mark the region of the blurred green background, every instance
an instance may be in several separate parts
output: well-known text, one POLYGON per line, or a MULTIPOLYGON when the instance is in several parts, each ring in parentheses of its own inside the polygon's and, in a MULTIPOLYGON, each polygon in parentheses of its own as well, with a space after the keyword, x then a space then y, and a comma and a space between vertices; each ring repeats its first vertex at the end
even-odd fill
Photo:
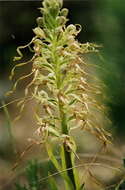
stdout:
MULTIPOLYGON (((107 92, 108 98, 106 103, 110 109, 110 117, 112 121, 112 127, 115 138, 116 137, 123 140, 118 140, 124 144, 125 142, 125 76, 125 55, 124 51, 125 37, 125 4, 124 0, 68 0, 64 0, 64 7, 69 8, 69 17, 70 23, 78 23, 82 25, 83 29, 79 36, 79 40, 82 42, 94 42, 103 46, 100 51, 102 57, 97 59, 97 61, 100 66, 100 74, 103 80, 108 88, 107 92)), ((32 29, 36 27, 36 18, 41 15, 38 9, 41 5, 41 1, 0 1, 0 95, 1 101, 3 100, 7 102, 11 100, 11 98, 5 98, 4 93, 10 88, 12 84, 8 79, 8 76, 13 66, 12 58, 16 55, 16 50, 17 46, 26 44, 32 39, 33 35, 32 29)), ((5 141, 5 135, 7 132, 10 136, 8 138, 9 139, 11 135, 8 131, 7 126, 3 133, 3 126, 9 125, 8 121, 4 121, 5 117, 5 113, 1 108, 0 115, 0 120, 1 118, 0 127, 1 133, 0 137, 0 141, 3 145, 0 145, 0 157, 3 159, 11 158, 10 142, 8 143, 7 139, 5 141), (5 153, 5 149, 8 149, 7 153, 5 153)), ((16 113, 16 109, 13 105, 9 108, 13 118, 14 112, 16 113)), ((30 113, 26 113, 24 120, 25 124, 27 123, 27 119, 32 120, 30 117, 30 113)), ((21 90, 23 87, 23 83, 19 90, 19 94, 17 91, 17 97, 20 97, 21 90)), ((32 131, 25 137, 25 141, 30 135, 32 131)), ((19 131, 17 137, 18 138, 20 134, 25 135, 19 131)), ((25 143, 20 149, 21 151, 25 147, 25 143)), ((29 56, 28 52, 25 53, 29 56)), ((20 125, 24 124, 22 122, 20 125)))

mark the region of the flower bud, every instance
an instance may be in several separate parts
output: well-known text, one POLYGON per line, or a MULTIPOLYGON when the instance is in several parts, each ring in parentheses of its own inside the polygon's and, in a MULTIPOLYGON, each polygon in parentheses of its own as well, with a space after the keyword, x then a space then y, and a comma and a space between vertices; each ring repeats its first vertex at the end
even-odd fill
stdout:
POLYGON ((59 25, 64 25, 66 23, 67 19, 63 16, 59 16, 58 18, 57 16, 57 21, 59 25))
POLYGON ((55 31, 57 34, 58 36, 58 34, 63 32, 63 30, 61 26, 59 26, 59 27, 55 29, 55 31))
POLYGON ((50 2, 52 1, 48 0, 44 0, 43 5, 44 8, 48 8, 50 6, 50 2))
POLYGON ((63 5, 63 0, 58 0, 59 6, 61 9, 63 5))
POLYGON ((68 43, 73 43, 75 40, 73 35, 68 35, 67 38, 68 43))
POLYGON ((33 48, 36 54, 39 55, 40 53, 40 48, 41 48, 37 43, 33 48))
POLYGON ((60 13, 60 17, 61 16, 67 17, 68 13, 68 9, 64 8, 63 8, 60 13))
POLYGON ((78 32, 79 34, 82 29, 81 25, 79 24, 75 24, 76 30, 78 35, 78 32))
POLYGON ((43 25, 43 18, 42 17, 38 17, 36 20, 39 27, 42 27, 43 25))
POLYGON ((33 48, 36 54, 39 55, 42 47, 42 41, 39 39, 37 39, 33 41, 34 45, 34 47, 33 48))
POLYGON ((40 38, 45 38, 45 36, 44 31, 39 27, 35 27, 37 28, 33 29, 33 31, 36 35, 37 36, 40 38))
POLYGON ((76 26, 72 24, 71 23, 68 27, 67 25, 67 31, 71 34, 75 34, 76 32, 76 26))
POLYGON ((59 26, 59 27, 55 29, 56 34, 58 39, 62 37, 63 35, 63 30, 61 26, 59 26))
POLYGON ((42 45, 43 44, 41 40, 40 39, 36 39, 33 41, 34 45, 42 45))

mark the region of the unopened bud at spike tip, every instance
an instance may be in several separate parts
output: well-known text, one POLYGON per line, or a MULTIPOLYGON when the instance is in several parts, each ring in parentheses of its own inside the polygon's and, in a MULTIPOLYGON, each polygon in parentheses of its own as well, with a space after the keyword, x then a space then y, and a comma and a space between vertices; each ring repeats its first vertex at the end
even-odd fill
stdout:
POLYGON ((60 13, 61 16, 67 17, 68 13, 68 9, 64 8, 63 8, 60 13))

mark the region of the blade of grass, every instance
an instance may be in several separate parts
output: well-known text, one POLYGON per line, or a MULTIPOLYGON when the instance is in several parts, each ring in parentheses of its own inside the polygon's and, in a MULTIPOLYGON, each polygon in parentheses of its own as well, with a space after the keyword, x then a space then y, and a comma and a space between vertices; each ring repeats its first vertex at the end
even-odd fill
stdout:
POLYGON ((2 100, 1 102, 2 104, 6 119, 7 122, 6 126, 8 133, 8 135, 12 149, 12 150, 14 154, 18 151, 16 151, 15 142, 13 141, 15 141, 14 137, 12 133, 12 125, 10 116, 7 108, 4 101, 2 100))

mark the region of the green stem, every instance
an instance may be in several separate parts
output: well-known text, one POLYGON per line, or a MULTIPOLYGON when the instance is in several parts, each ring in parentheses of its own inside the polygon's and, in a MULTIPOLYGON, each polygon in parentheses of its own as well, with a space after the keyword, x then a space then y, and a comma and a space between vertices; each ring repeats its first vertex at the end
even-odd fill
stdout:
MULTIPOLYGON (((64 146, 63 144, 65 157, 66 169, 72 168, 73 166, 71 158, 71 152, 67 152, 65 145, 64 146)), ((76 185, 74 176, 73 169, 67 171, 68 176, 70 179, 73 185, 74 189, 75 190, 76 190, 76 185)))
MULTIPOLYGON (((59 105, 60 115, 61 120, 62 134, 68 135, 69 134, 69 130, 68 129, 66 115, 63 111, 63 106, 61 105, 59 105)), ((64 144, 63 143, 64 152, 66 167, 66 169, 73 168, 73 165, 71 157, 71 152, 67 151, 66 145, 64 144)), ((76 185, 74 176, 73 169, 69 170, 67 170, 67 174, 71 181, 74 188, 74 190, 76 190, 76 185)))
MULTIPOLYGON (((73 168, 73 165, 71 156, 71 152, 67 151, 66 145, 64 144, 63 144, 65 160, 67 172, 67 174, 73 186, 73 189, 76 190, 76 185, 74 176, 73 169, 68 170, 69 168, 73 168)), ((61 75, 60 77, 61 73, 60 66, 56 52, 57 40, 55 35, 53 42, 53 49, 52 47, 53 55, 53 60, 55 67, 56 83, 57 89, 60 90, 61 84, 61 75)), ((64 113, 64 108, 60 101, 59 97, 58 99, 58 102, 60 117, 61 126, 62 134, 69 135, 69 132, 67 124, 67 119, 65 111, 64 113)))

